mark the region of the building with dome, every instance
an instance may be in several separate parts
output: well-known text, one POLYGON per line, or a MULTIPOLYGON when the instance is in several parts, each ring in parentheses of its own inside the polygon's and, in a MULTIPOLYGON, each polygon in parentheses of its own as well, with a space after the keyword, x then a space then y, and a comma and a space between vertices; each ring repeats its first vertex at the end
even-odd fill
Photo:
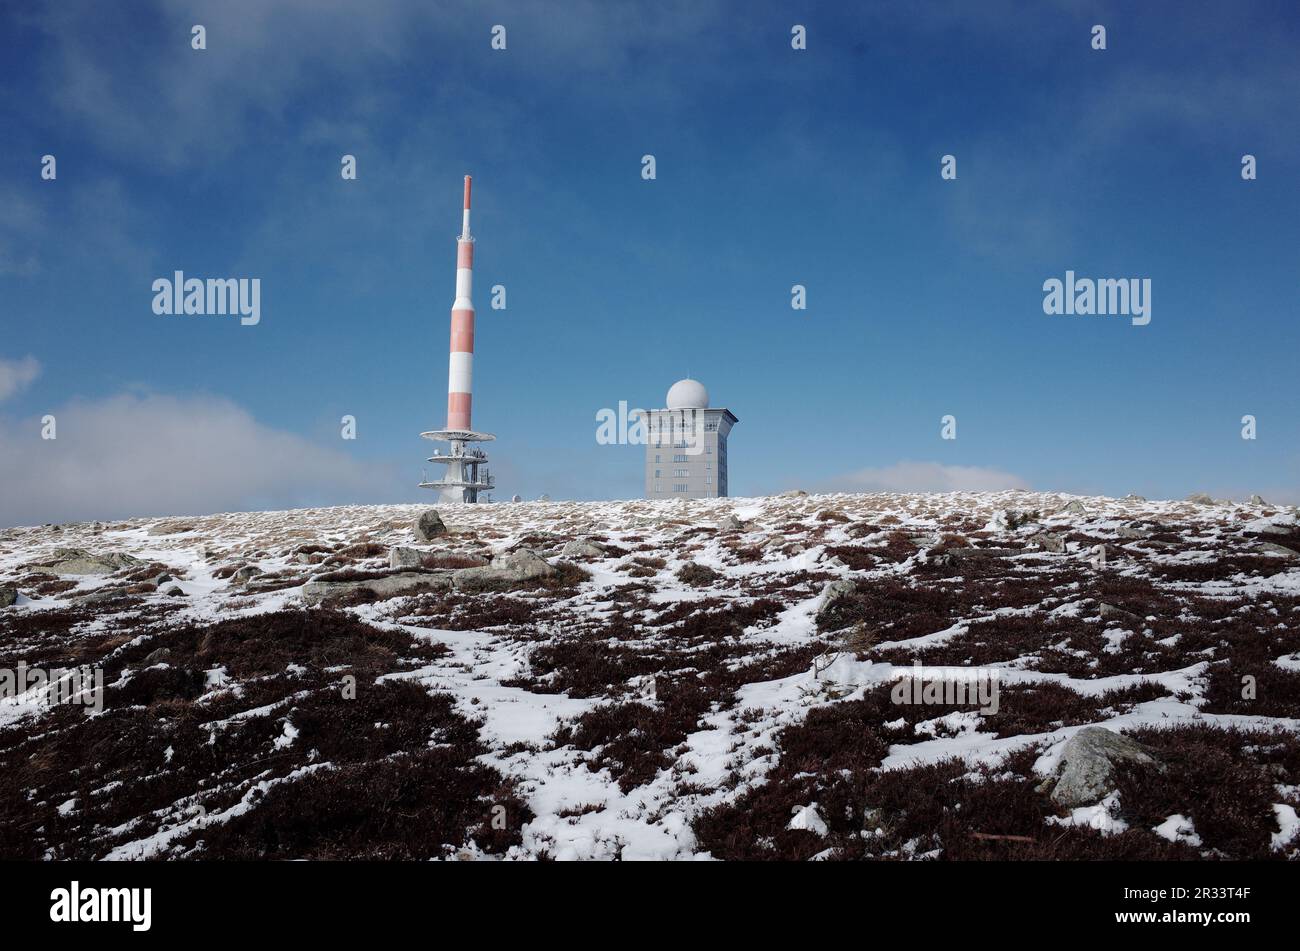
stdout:
POLYGON ((651 499, 724 497, 728 495, 727 441, 729 432, 738 418, 726 408, 710 408, 707 389, 697 380, 683 379, 673 384, 666 397, 666 408, 646 411, 647 426, 645 496, 651 499))

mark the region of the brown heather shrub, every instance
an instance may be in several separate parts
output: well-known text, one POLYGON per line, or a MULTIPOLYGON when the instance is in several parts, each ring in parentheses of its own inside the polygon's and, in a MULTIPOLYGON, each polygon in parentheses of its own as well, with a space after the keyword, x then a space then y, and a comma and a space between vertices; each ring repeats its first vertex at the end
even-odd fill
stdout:
POLYGON ((343 565, 386 556, 388 552, 387 546, 373 542, 363 542, 344 547, 333 552, 323 563, 328 566, 336 564, 343 565))
POLYGON ((448 630, 473 630, 505 626, 532 624, 540 605, 530 600, 498 594, 469 594, 456 592, 423 595, 406 605, 400 617, 406 623, 448 630))
POLYGON ((1206 703, 1203 708, 1205 712, 1217 714, 1292 718, 1300 716, 1300 671, 1282 669, 1268 660, 1260 659, 1254 663, 1236 660, 1213 664, 1208 673, 1208 682, 1205 692, 1206 703), (1249 699, 1243 697, 1247 677, 1253 678, 1254 696, 1249 699))
POLYGON ((701 848, 722 859, 804 860, 829 849, 836 859, 901 858, 934 851, 941 860, 1034 859, 1197 859, 1198 853, 1185 845, 1170 843, 1148 831, 1134 829, 1120 835, 1105 835, 1090 829, 1046 825, 1053 810, 1031 769, 1038 752, 1034 747, 1015 753, 996 766, 969 767, 957 760, 880 772, 871 767, 886 747, 881 739, 872 737, 873 721, 842 703, 814 710, 807 724, 781 732, 780 758, 765 782, 727 803, 702 812, 692 824, 701 848), (787 828, 793 808, 815 802, 829 833, 825 836, 787 828))
POLYGON ((530 677, 502 681, 505 686, 520 686, 537 693, 564 693, 573 697, 601 696, 633 677, 660 672, 662 656, 630 648, 615 646, 594 637, 557 639, 540 645, 529 654, 530 677))
POLYGON ((428 569, 455 569, 486 566, 490 563, 488 559, 482 556, 463 553, 439 552, 432 552, 424 555, 421 559, 421 567, 428 569))
POLYGON ((856 571, 869 570, 877 564, 878 560, 872 549, 861 545, 830 545, 825 548, 826 556, 831 557, 836 557, 850 569, 856 571))
POLYGON ((717 582, 721 576, 717 571, 707 566, 694 562, 687 562, 677 570, 676 577, 685 584, 700 587, 707 587, 717 582))
MULTIPOLYGON (((402 573, 412 569, 391 569, 386 567, 373 569, 343 568, 316 573, 311 576, 311 580, 317 581, 340 582, 372 580, 381 579, 395 574, 402 573)), ((327 567, 330 562, 324 563, 327 567)))
POLYGON ((479 740, 477 725, 456 713, 453 697, 431 694, 412 684, 385 684, 385 689, 365 692, 383 696, 383 709, 330 698, 326 707, 297 709, 292 717, 306 748, 317 749, 331 766, 270 789, 247 814, 195 832, 179 847, 193 857, 208 859, 423 859, 438 857, 472 841, 487 851, 499 853, 520 842, 520 830, 534 815, 509 782, 476 759, 486 751, 479 740), (493 807, 503 806, 506 829, 492 829, 493 807), (428 749, 430 730, 438 745, 428 749))
POLYGON ((1176 583, 1199 583, 1230 580, 1239 575, 1247 577, 1267 577, 1286 570, 1287 564, 1276 557, 1236 552, 1209 562, 1178 564, 1151 564, 1150 569, 1160 579, 1176 583))
POLYGON ((817 623, 819 631, 828 631, 863 623, 878 633, 879 640, 898 640, 936 632, 950 626, 962 604, 953 592, 933 586, 915 587, 894 578, 885 578, 859 584, 855 593, 837 600, 818 616, 817 623))
POLYGON ((637 701, 613 703, 597 708, 560 727, 551 739, 556 747, 569 745, 594 753, 587 763, 592 770, 608 769, 625 792, 650 781, 674 760, 669 750, 699 728, 701 718, 716 709, 729 707, 735 703, 735 691, 743 684, 785 677, 809 667, 813 657, 823 649, 822 645, 775 651, 769 656, 732 668, 725 661, 736 655, 716 643, 701 652, 670 652, 662 662, 662 670, 679 671, 682 664, 694 663, 698 672, 686 671, 656 675, 656 704, 637 701))
POLYGON ((239 679, 282 672, 290 662, 314 667, 393 665, 400 656, 425 661, 445 653, 446 648, 411 639, 408 635, 374 627, 349 614, 323 609, 296 611, 280 611, 234 618, 207 625, 188 624, 165 630, 154 639, 126 650, 118 659, 118 664, 134 664, 161 645, 172 651, 172 665, 206 670, 224 665, 230 676, 239 679))
POLYGON ((1222 729, 1204 724, 1171 728, 1147 728, 1130 731, 1129 736, 1150 749, 1164 769, 1128 764, 1116 771, 1123 815, 1132 825, 1149 828, 1164 821, 1169 815, 1180 813, 1190 818, 1206 849, 1217 849, 1232 859, 1266 859, 1278 857, 1270 849, 1271 835, 1278 830, 1271 803, 1279 801, 1275 783, 1293 785, 1300 781, 1300 738, 1287 731, 1222 729))
MULTIPOLYGON (((125 683, 108 690, 103 714, 87 718, 78 707, 57 707, 38 722, 0 730, 0 857, 100 859, 114 846, 176 821, 173 804, 191 798, 213 814, 236 804, 255 780, 280 779, 312 761, 333 766, 274 788, 234 822, 200 829, 179 842, 171 854, 205 858, 429 858, 474 839, 481 848, 499 852, 518 842, 519 829, 532 815, 504 777, 477 761, 484 751, 476 724, 457 714, 454 700, 407 681, 374 681, 375 671, 391 669, 391 656, 358 678, 356 699, 344 699, 337 674, 261 675, 242 684, 243 692, 225 691, 194 704, 205 679, 200 670, 164 667, 137 672, 125 683), (277 750, 272 744, 288 719, 298 729, 297 741, 277 750), (491 808, 498 803, 506 807, 507 829, 491 829, 491 808), (73 798, 77 807, 64 815, 56 807, 73 798)), ((358 673, 375 657, 354 642, 358 673)), ((415 654, 422 648, 410 641, 391 653, 415 654)), ((197 646, 173 642, 173 655, 197 646)), ((201 634, 197 654, 210 649, 201 634)), ((334 635, 363 636, 350 629, 334 635)))

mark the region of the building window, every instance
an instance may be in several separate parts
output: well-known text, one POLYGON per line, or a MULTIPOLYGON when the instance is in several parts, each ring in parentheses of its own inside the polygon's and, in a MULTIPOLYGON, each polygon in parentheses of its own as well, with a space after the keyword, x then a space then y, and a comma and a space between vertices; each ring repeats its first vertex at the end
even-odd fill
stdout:
POLYGON ((688 478, 690 474, 689 469, 683 468, 679 468, 674 470, 674 476, 677 478, 688 478))
POLYGON ((688 485, 683 483, 681 484, 674 484, 673 491, 679 493, 684 493, 688 491, 688 485))
POLYGON ((662 487, 661 482, 657 481, 654 484, 654 492, 658 493, 662 492, 662 487))
POLYGON ((656 454, 654 458, 655 463, 660 463, 661 459, 659 454, 656 454))
POLYGON ((654 469, 654 477, 658 480, 661 476, 661 471, 660 469, 656 469, 655 471, 654 469))
POLYGON ((704 479, 704 484, 708 485, 712 484, 712 475, 706 475, 704 479))
POLYGON ((711 420, 706 422, 704 429, 707 432, 716 432, 718 429, 718 424, 716 420, 711 420))

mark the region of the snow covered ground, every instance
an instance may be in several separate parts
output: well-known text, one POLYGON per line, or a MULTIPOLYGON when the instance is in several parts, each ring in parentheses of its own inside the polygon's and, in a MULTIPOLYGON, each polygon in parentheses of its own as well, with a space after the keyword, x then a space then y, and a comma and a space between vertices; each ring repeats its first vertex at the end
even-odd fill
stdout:
POLYGON ((450 533, 419 545, 410 527, 425 506, 369 506, 21 528, 0 532, 0 584, 17 590, 14 605, 0 609, 0 663, 5 669, 95 667, 106 675, 102 710, 53 703, 40 687, 0 701, 0 854, 6 857, 544 857, 553 859, 1155 857, 1296 857, 1300 779, 1300 557, 1296 511, 1263 503, 1160 502, 1004 492, 931 495, 803 495, 682 502, 520 503, 440 508, 450 533), (1154 751, 1160 769, 1121 774, 1103 802, 1069 810, 1054 807, 1046 786, 1068 737, 1090 724, 1130 734, 1154 751), (890 691, 915 663, 996 671, 997 712, 967 703, 894 704, 890 691), (450 573, 523 547, 561 568, 554 576, 481 590, 444 584, 450 573), (388 596, 363 584, 410 568, 389 568, 392 547, 416 548, 431 584, 388 596), (354 582, 320 604, 304 604, 304 583, 354 582), (577 538, 599 547, 564 551, 577 538))

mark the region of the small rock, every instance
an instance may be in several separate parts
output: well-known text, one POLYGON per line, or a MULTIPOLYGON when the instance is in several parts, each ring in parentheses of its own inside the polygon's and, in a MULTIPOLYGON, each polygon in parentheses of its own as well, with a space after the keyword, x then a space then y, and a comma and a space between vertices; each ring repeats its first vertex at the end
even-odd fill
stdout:
POLYGON ((417 549, 401 546, 390 548, 389 559, 389 567, 393 569, 407 569, 418 568, 422 566, 423 553, 417 549))
POLYGON ((1086 510, 1082 503, 1077 500, 1073 500, 1059 510, 1057 514, 1085 514, 1086 510))
POLYGON ((0 608, 11 606, 16 603, 18 592, 18 587, 11 585, 0 586, 0 608))
POLYGON ((717 528, 722 531, 742 531, 745 527, 745 523, 733 514, 729 514, 720 519, 717 523, 717 528))
POLYGON ((469 589, 499 585, 511 585, 557 575, 558 570, 535 552, 527 548, 519 548, 485 566, 459 569, 452 574, 452 583, 457 588, 469 589))
POLYGON ((1267 506, 1269 503, 1257 494, 1252 494, 1248 500, 1248 504, 1256 506, 1267 506))
POLYGON ((144 658, 144 665, 149 666, 161 663, 169 662, 172 656, 172 652, 167 647, 162 647, 154 650, 144 658))
POLYGON ((1097 802, 1113 791, 1114 768, 1116 763, 1125 762, 1152 764, 1157 762, 1143 747, 1130 738, 1100 727, 1084 727, 1068 740, 1063 748, 1056 781, 1051 793, 1052 800, 1061 807, 1071 809, 1097 802))
POLYGON ((1042 550, 1053 553, 1063 553, 1065 550, 1065 539, 1062 535, 1044 532, 1031 537, 1029 541, 1038 545, 1042 550))
POLYGON ((1192 493, 1186 497, 1186 501, 1192 503, 1204 505, 1210 505, 1214 504, 1214 499, 1206 493, 1192 493))
POLYGON ((65 575, 106 575, 126 567, 132 567, 144 564, 141 560, 132 556, 120 553, 92 554, 82 549, 74 548, 58 548, 51 552, 50 563, 37 569, 65 575))
POLYGON ((423 542, 428 542, 439 536, 446 535, 448 531, 438 512, 432 508, 423 512, 414 522, 413 529, 417 539, 423 542))
POLYGON ((855 582, 847 579, 838 579, 828 583, 823 592, 822 599, 816 615, 819 621, 830 616, 837 602, 855 595, 857 591, 857 586, 855 582))
POLYGON ((110 601, 129 596, 126 590, 121 588, 105 588, 74 597, 70 600, 79 604, 89 604, 110 601))
POLYGON ((429 590, 445 590, 451 587, 452 579, 447 572, 402 572, 378 578, 349 581, 310 581, 302 587, 301 597, 306 604, 315 605, 327 599, 339 597, 358 590, 367 590, 381 598, 429 590))
POLYGON ((566 544, 562 550, 561 555, 568 558, 601 558, 606 556, 606 550, 600 544, 586 539, 573 539, 566 544))
POLYGON ((179 586, 173 585, 164 592, 167 596, 176 597, 185 597, 186 595, 184 591, 179 586))
POLYGON ((262 570, 256 566, 250 565, 245 565, 232 574, 232 584, 245 585, 255 577, 262 574, 262 570))
POLYGON ((1019 549, 986 547, 982 548, 970 546, 949 548, 930 559, 937 564, 949 564, 953 562, 971 559, 1007 557, 1022 554, 1019 549))
POLYGON ((1139 620, 1138 615, 1107 603, 1100 603, 1099 608, 1099 616, 1105 620, 1139 620))
POLYGON ((1300 553, 1288 547, 1278 544, 1270 542, 1261 542, 1258 547, 1261 551, 1285 557, 1294 558, 1300 557, 1300 553))
POLYGON ((783 498, 804 497, 808 496, 808 492, 801 489, 792 489, 778 494, 777 498, 783 498))
POLYGON ((1123 501, 1144 502, 1148 501, 1145 497, 1132 493, 1130 493, 1124 497, 1123 501))
POLYGON ((1117 537, 1131 540, 1145 538, 1147 533, 1135 526, 1125 525, 1119 527, 1116 531, 1117 537))
POLYGON ((516 494, 511 497, 511 503, 518 503, 522 501, 520 494, 516 494))

